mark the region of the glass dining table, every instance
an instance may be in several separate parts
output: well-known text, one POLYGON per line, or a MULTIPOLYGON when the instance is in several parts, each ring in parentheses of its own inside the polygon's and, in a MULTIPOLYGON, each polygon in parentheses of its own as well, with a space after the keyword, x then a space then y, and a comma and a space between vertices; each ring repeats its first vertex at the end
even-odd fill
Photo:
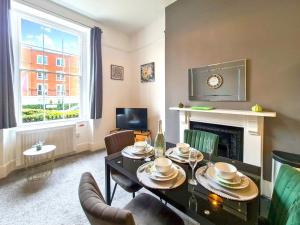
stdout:
MULTIPOLYGON (((196 186, 188 184, 188 180, 192 175, 192 171, 189 165, 178 163, 185 171, 187 178, 183 184, 176 188, 168 190, 164 190, 152 189, 145 186, 138 180, 136 175, 137 169, 146 161, 133 159, 122 156, 121 152, 119 152, 105 157, 105 162, 106 186, 106 201, 110 206, 111 186, 110 172, 112 168, 123 174, 133 181, 139 184, 165 201, 177 209, 202 225, 253 225, 257 223, 260 210, 260 200, 259 196, 250 201, 235 201, 223 198, 209 191, 198 183, 196 186)), ((227 158, 217 157, 213 161, 219 161, 228 162, 236 166, 237 169, 249 177, 254 181, 258 188, 260 187, 260 176, 261 172, 259 167, 243 163, 239 161, 234 161, 227 158)), ((205 165, 206 161, 204 160, 198 163, 197 167, 205 165)), ((167 143, 167 148, 174 147, 175 145, 171 143, 167 143)))

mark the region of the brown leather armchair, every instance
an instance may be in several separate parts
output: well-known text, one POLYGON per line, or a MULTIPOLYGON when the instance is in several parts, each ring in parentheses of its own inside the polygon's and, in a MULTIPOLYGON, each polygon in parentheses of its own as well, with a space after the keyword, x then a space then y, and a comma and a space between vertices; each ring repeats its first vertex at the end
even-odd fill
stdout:
MULTIPOLYGON (((121 131, 116 133, 108 135, 105 138, 105 143, 108 155, 118 152, 119 152, 127 146, 135 144, 134 143, 134 132, 132 131, 121 131)), ((115 182, 115 184, 112 195, 111 200, 112 201, 118 184, 125 190, 128 192, 132 193, 134 198, 136 192, 142 188, 142 187, 125 176, 112 168, 111 171, 111 176, 112 178, 115 182)))
POLYGON ((145 193, 139 195, 128 203, 123 209, 112 207, 107 205, 93 177, 90 173, 87 172, 82 175, 79 186, 78 194, 81 205, 91 225, 162 225, 185 225, 182 219, 170 209, 154 197, 145 193))

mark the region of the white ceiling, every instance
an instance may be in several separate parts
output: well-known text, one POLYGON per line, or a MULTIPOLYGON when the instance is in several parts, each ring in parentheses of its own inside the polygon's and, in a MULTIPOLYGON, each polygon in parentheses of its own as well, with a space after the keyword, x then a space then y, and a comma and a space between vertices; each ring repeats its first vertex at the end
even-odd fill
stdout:
POLYGON ((135 32, 145 26, 149 24, 157 18, 163 16, 164 14, 165 7, 177 0, 50 0, 56 3, 93 19, 99 22, 104 25, 106 25, 129 34, 135 32))

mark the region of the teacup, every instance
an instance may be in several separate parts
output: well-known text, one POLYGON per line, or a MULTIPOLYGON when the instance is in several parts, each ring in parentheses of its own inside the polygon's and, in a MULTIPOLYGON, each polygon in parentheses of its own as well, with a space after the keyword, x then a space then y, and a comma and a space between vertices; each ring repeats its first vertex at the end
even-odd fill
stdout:
POLYGON ((189 152, 190 145, 186 143, 177 143, 176 146, 178 149, 180 153, 185 154, 189 152))
POLYGON ((163 157, 159 157, 154 160, 154 164, 156 171, 157 171, 164 174, 165 173, 169 172, 170 168, 171 170, 172 165, 172 161, 170 159, 163 157))
POLYGON ((136 152, 140 152, 144 150, 146 147, 147 143, 143 141, 139 141, 134 143, 134 147, 136 152))

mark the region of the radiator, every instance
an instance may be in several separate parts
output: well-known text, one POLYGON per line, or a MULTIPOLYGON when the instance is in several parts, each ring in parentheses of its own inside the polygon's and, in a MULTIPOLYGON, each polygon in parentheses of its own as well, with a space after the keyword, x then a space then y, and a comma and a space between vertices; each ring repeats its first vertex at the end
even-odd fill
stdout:
POLYGON ((74 152, 75 148, 75 126, 67 126, 65 127, 55 127, 39 129, 27 131, 18 132, 16 136, 17 141, 16 152, 17 166, 22 166, 24 163, 23 157, 23 153, 25 150, 30 148, 39 141, 44 141, 44 145, 50 144, 56 146, 56 150, 55 155, 56 157, 68 154, 74 152))

